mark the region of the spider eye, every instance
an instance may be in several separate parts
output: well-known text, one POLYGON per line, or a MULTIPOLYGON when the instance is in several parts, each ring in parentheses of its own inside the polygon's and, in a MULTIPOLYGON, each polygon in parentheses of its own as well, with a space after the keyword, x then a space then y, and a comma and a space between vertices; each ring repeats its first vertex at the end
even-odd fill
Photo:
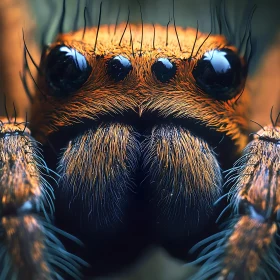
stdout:
POLYGON ((92 69, 83 55, 73 48, 68 47, 64 45, 60 45, 53 48, 50 52, 47 57, 46 64, 46 79, 48 84, 53 91, 55 95, 59 95, 64 96, 76 91, 85 83, 91 73, 92 69))
POLYGON ((124 79, 132 69, 132 66, 130 60, 120 55, 119 55, 112 58, 108 61, 107 68, 107 72, 112 79, 116 81, 120 81, 124 79))
POLYGON ((197 85, 207 93, 218 99, 226 100, 230 99, 240 92, 244 85, 246 76, 246 70, 244 66, 243 66, 239 57, 235 52, 229 49, 224 48, 219 50, 215 49, 216 50, 207 51, 200 60, 198 60, 197 64, 193 70, 192 74, 196 81, 197 85))
POLYGON ((158 80, 164 83, 169 81, 170 80, 175 76, 176 72, 176 67, 175 63, 171 62, 170 61, 169 59, 165 58, 160 58, 152 65, 151 69, 154 74, 158 80))

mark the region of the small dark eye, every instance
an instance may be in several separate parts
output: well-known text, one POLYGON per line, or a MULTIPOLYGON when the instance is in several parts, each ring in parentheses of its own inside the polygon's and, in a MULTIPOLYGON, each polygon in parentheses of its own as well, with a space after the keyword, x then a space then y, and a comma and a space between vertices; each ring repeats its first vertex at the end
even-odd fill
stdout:
POLYGON ((54 95, 59 95, 64 96, 76 91, 85 83, 91 73, 92 69, 83 55, 73 48, 70 48, 64 45, 60 45, 53 48, 48 55, 46 61, 46 66, 45 70, 46 78, 48 84, 52 90, 54 95))
POLYGON ((170 60, 166 58, 160 58, 152 65, 151 69, 154 74, 158 80, 164 83, 164 82, 168 82, 170 80, 175 76, 176 72, 176 67, 175 63, 170 62, 170 60))
POLYGON ((207 93, 218 99, 226 100, 233 98, 236 94, 240 92, 244 86, 246 75, 246 70, 244 66, 243 66, 239 57, 235 52, 229 49, 223 48, 225 49, 207 51, 200 60, 198 60, 197 64, 193 70, 192 74, 196 81, 197 85, 207 93))
POLYGON ((120 81, 124 79, 132 69, 132 66, 130 60, 120 55, 119 55, 112 58, 108 61, 107 68, 107 72, 112 79, 116 81, 120 81))

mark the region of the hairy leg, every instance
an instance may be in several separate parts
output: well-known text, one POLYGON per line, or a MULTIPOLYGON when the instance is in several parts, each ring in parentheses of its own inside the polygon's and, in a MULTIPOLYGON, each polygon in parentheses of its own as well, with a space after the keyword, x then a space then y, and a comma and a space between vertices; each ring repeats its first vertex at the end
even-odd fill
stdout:
POLYGON ((38 147, 38 143, 31 137, 29 129, 26 126, 26 122, 18 122, 4 119, 0 120, 0 235, 0 279, 58 279, 61 273, 66 273, 75 277, 79 275, 77 259, 73 256, 65 251, 62 245, 54 235, 53 231, 59 231, 51 225, 48 211, 51 215, 54 210, 53 205, 53 190, 42 175, 50 176, 50 171, 46 166, 38 147))
POLYGON ((279 228, 280 188, 279 181, 280 159, 279 155, 280 127, 268 125, 255 134, 254 140, 250 142, 244 150, 244 154, 235 164, 233 168, 229 171, 227 183, 236 182, 228 194, 231 199, 229 206, 233 213, 227 224, 225 229, 219 233, 206 239, 196 246, 197 247, 210 243, 201 253, 198 262, 206 261, 195 279, 278 279, 280 268, 279 248, 277 245, 277 232, 279 228))

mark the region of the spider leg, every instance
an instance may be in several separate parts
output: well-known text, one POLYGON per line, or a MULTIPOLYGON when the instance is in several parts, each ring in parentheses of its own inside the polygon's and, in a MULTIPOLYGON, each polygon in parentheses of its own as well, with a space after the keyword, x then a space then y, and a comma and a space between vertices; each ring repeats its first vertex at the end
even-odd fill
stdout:
MULTIPOLYGON (((230 219, 225 228, 222 237, 211 238, 212 244, 208 245, 202 252, 196 263, 201 263, 206 261, 197 275, 193 279, 279 279, 280 275, 280 263, 279 248, 277 245, 277 232, 279 228, 280 188, 280 127, 267 126, 256 134, 251 142, 245 147, 243 159, 237 161, 232 172, 235 173, 237 179, 230 193, 230 205, 233 211, 233 215, 230 219)), ((201 245, 206 243, 202 240, 201 245)))
POLYGON ((57 230, 50 224, 51 220, 47 213, 53 214, 53 190, 50 184, 44 179, 44 175, 50 176, 50 171, 47 167, 42 157, 37 143, 31 136, 25 121, 21 122, 9 121, 5 119, 0 120, 0 265, 0 279, 62 279, 62 275, 68 274, 72 277, 77 278, 80 276, 79 267, 82 261, 65 251, 61 243, 52 232, 57 230))

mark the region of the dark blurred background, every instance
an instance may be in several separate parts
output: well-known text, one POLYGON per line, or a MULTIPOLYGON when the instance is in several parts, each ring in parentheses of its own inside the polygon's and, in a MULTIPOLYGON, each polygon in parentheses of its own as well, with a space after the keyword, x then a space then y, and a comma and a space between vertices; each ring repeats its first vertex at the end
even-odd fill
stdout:
MULTIPOLYGON (((47 24, 49 30, 47 41, 51 42, 53 33, 59 18, 63 0, 0 0, 0 41, 1 45, 0 60, 0 115, 4 115, 4 94, 7 98, 6 102, 9 113, 13 115, 13 102, 15 103, 18 115, 24 116, 29 107, 29 103, 22 86, 19 76, 23 61, 22 27, 24 31, 27 45, 35 59, 39 64, 40 50, 38 45, 42 32, 47 24)), ((254 55, 251 65, 248 84, 251 94, 251 118, 263 125, 269 122, 269 114, 272 104, 274 108, 274 115, 280 110, 280 0, 249 0, 247 4, 251 5, 256 4, 257 8, 252 21, 252 33, 254 41, 254 55)), ((170 258, 163 250, 153 247, 133 268, 129 268, 125 275, 120 278, 118 276, 105 279, 174 280, 184 279, 191 269, 182 266, 181 262, 170 258)), ((175 0, 175 9, 176 25, 181 26, 188 26, 195 27, 198 19, 200 31, 210 32, 210 5, 208 0, 175 0)), ((135 0, 108 0, 103 2, 102 20, 101 24, 115 23, 119 7, 120 11, 119 22, 126 21, 128 4, 131 11, 131 22, 140 23, 139 3, 135 0)), ((166 24, 172 15, 172 0, 140 0, 144 22, 166 24)), ((225 0, 226 6, 231 24, 238 27, 242 21, 242 16, 247 1, 225 0)), ((73 15, 76 8, 76 0, 66 0, 67 6, 65 29, 73 23, 73 15)), ((95 21, 97 24, 100 1, 90 1, 93 5, 92 9, 95 21)), ((258 130, 257 126, 252 123, 251 130, 258 130)), ((82 9, 80 24, 83 24, 82 9)), ((31 69, 35 73, 34 68, 31 69)))

